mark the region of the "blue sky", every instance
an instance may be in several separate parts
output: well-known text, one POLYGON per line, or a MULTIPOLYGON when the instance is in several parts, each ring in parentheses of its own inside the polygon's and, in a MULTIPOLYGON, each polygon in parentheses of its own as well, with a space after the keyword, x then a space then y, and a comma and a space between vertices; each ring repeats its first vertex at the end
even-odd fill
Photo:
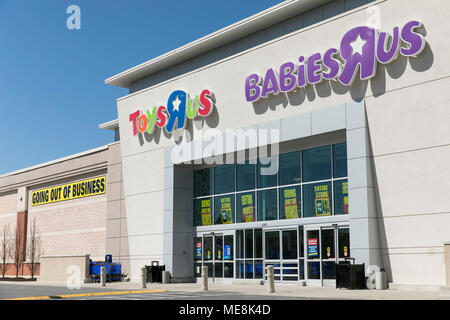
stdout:
POLYGON ((167 1, 121 0, 110 1, 102 0, 69 1, 61 0, 0 0, 0 151, 0 174, 6 173, 104 145, 114 141, 112 132, 98 129, 98 124, 117 118, 116 99, 127 94, 126 89, 104 85, 104 79, 247 17, 281 2, 281 0, 233 0, 221 1, 187 0, 167 1), (81 30, 70 30, 66 27, 67 7, 74 4, 81 8, 81 30))

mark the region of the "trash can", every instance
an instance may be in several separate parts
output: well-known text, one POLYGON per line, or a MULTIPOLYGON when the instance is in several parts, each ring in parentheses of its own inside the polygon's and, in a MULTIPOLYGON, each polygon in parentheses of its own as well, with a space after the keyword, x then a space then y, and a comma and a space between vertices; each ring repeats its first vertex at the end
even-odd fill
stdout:
POLYGON ((342 263, 340 264, 336 264, 336 288, 357 289, 365 289, 365 281, 364 264, 358 264, 342 263))
POLYGON ((166 270, 164 265, 159 266, 159 261, 152 261, 150 266, 145 265, 147 276, 146 282, 157 282, 162 283, 162 272, 166 270))
POLYGON ((375 277, 375 286, 376 290, 382 290, 387 289, 387 282, 385 270, 382 268, 381 267, 380 271, 376 272, 375 277))

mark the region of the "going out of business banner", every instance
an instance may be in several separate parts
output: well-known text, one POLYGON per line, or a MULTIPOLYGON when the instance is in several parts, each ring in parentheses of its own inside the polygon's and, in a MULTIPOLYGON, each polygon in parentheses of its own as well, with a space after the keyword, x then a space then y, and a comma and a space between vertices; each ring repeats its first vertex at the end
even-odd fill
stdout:
POLYGON ((32 206, 36 206, 46 204, 75 199, 93 196, 103 194, 106 192, 106 176, 98 177, 86 180, 79 181, 67 184, 44 189, 38 190, 32 192, 32 206))

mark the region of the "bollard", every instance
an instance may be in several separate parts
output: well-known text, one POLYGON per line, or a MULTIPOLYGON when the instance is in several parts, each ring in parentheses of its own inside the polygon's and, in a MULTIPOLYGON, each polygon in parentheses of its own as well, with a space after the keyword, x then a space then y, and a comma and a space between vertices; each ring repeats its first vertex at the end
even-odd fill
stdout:
POLYGON ((147 288, 146 281, 147 280, 146 277, 146 267, 142 267, 141 270, 141 282, 142 280, 141 287, 143 288, 147 288))
POLYGON ((267 273, 268 293, 275 293, 274 275, 274 269, 273 265, 270 265, 266 267, 267 273))
POLYGON ((170 279, 170 275, 169 271, 163 271, 162 274, 162 283, 165 284, 169 283, 170 279))
POLYGON ((100 270, 100 278, 101 286, 106 286, 106 267, 101 267, 100 270))
POLYGON ((202 266, 201 272, 202 284, 202 290, 208 290, 208 267, 206 266, 202 266))
POLYGON ((378 290, 384 290, 388 288, 387 283, 386 274, 384 270, 385 269, 380 269, 380 271, 376 272, 375 275, 375 288, 378 290))

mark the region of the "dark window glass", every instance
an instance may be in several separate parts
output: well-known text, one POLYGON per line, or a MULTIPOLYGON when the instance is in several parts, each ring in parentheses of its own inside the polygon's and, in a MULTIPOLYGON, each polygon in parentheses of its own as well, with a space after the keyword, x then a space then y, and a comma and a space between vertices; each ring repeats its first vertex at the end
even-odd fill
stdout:
POLYGON ((251 190, 255 189, 256 177, 256 164, 249 163, 247 162, 248 163, 237 164, 236 170, 237 170, 236 174, 237 184, 237 191, 251 190))
POLYGON ((215 212, 214 217, 215 215, 214 224, 225 224, 234 223, 235 211, 235 195, 229 195, 223 196, 215 197, 214 210, 215 212))
POLYGON ((245 230, 245 258, 253 258, 253 230, 251 229, 247 230, 245 230))
POLYGON ((193 210, 194 226, 202 226, 211 225, 212 223, 212 199, 210 198, 204 198, 202 199, 198 199, 194 200, 194 208, 193 210))
POLYGON ((223 276, 223 263, 216 263, 214 264, 214 268, 215 272, 214 270, 215 277, 220 278, 224 277, 223 276))
POLYGON ((214 168, 214 193, 219 194, 233 192, 235 191, 235 164, 224 165, 218 166, 214 168))
POLYGON ((279 190, 280 208, 279 206, 280 214, 280 219, 286 219, 301 218, 301 186, 293 186, 291 187, 280 188, 279 190))
POLYGON ((331 210, 332 206, 331 187, 331 182, 326 182, 322 183, 318 183, 314 184, 303 185, 303 201, 304 207, 303 216, 305 217, 328 216, 332 214, 331 210))
POLYGON ((270 189, 266 190, 258 191, 258 205, 257 209, 258 215, 258 221, 277 220, 277 189, 270 189))
POLYGON ((255 265, 254 263, 255 268, 254 269, 255 279, 262 279, 263 277, 263 265, 262 260, 255 260, 255 265))
MULTIPOLYGON (((210 237, 204 237, 203 241, 203 245, 204 249, 203 256, 204 261, 208 261, 213 259, 213 239, 210 235, 210 237)), ((209 269, 208 272, 210 271, 209 269)))
POLYGON ((248 279, 253 279, 254 268, 253 267, 253 261, 251 260, 246 260, 245 263, 245 278, 248 279))
POLYGON ((272 231, 268 232, 265 232, 265 258, 268 259, 280 259, 280 245, 279 232, 277 231, 272 231))
POLYGON ((224 260, 232 260, 234 259, 233 254, 233 236, 231 235, 227 235, 229 236, 224 236, 224 260))
POLYGON ((334 229, 322 229, 321 232, 321 253, 322 259, 335 259, 335 240, 334 229))
POLYGON ((233 278, 233 263, 224 263, 224 277, 227 278, 233 278))
POLYGON ((347 175, 347 153, 346 144, 345 142, 333 145, 333 174, 335 178, 342 177, 346 177, 347 175))
POLYGON ((262 255, 262 229, 256 229, 254 230, 255 246, 255 258, 260 258, 264 257, 262 255))
POLYGON ((278 175, 278 155, 269 157, 258 159, 257 173, 258 181, 258 188, 272 187, 277 185, 278 175))
POLYGON ((244 267, 245 265, 243 260, 237 260, 236 263, 236 278, 244 279, 244 267))
POLYGON ((283 251, 283 259, 297 259, 298 255, 297 250, 297 231, 295 230, 288 230, 286 231, 282 231, 283 251))
POLYGON ((304 270, 304 259, 299 259, 299 276, 300 280, 304 280, 304 275, 305 277, 304 270))
POLYGON ((194 172, 193 184, 194 196, 195 197, 213 195, 213 169, 211 168, 205 168, 207 169, 195 170, 194 172))
POLYGON ((252 222, 256 221, 255 210, 255 193, 253 192, 247 192, 245 193, 237 194, 237 222, 252 222))
POLYGON ((303 168, 303 178, 305 182, 311 181, 322 180, 331 178, 331 146, 325 146, 316 148, 303 150, 302 158, 303 168))
POLYGON ((336 272, 335 261, 323 261, 322 264, 322 278, 325 279, 336 279, 336 272))
POLYGON ((334 202, 335 206, 334 209, 334 214, 337 215, 344 214, 348 214, 349 212, 348 184, 348 180, 341 180, 339 181, 335 181, 334 184, 334 202))
POLYGON ((349 228, 339 228, 338 231, 338 248, 339 258, 349 258, 350 256, 350 249, 349 232, 349 228))
POLYGON ((215 236, 215 250, 214 259, 217 260, 223 260, 223 237, 221 236, 215 236))
POLYGON ((201 277, 201 271, 202 263, 194 263, 194 277, 201 277))
POLYGON ((213 263, 209 262, 210 263, 204 263, 204 267, 205 265, 208 269, 208 278, 213 277, 213 263))
POLYGON ((301 181, 300 156, 300 151, 294 152, 279 155, 279 184, 281 185, 294 184, 302 182, 301 181))
POLYGON ((200 237, 195 237, 194 240, 194 261, 201 261, 202 259, 202 238, 200 237))

